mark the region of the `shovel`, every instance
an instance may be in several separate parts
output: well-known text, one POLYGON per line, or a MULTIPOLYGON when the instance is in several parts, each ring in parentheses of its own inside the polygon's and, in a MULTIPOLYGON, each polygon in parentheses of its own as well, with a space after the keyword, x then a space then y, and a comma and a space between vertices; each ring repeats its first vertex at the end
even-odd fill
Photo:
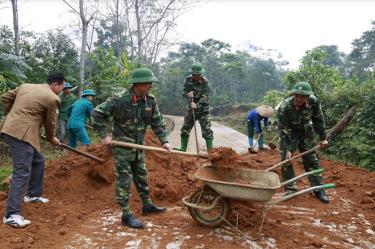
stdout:
POLYGON ((272 142, 280 135, 278 134, 276 134, 271 140, 268 144, 268 146, 272 149, 276 149, 277 146, 272 142))
MULTIPOLYGON (((105 161, 104 159, 99 158, 92 155, 78 150, 65 144, 62 143, 57 146, 59 146, 66 149, 71 151, 75 153, 83 156, 95 161, 102 163, 106 162, 105 161)), ((43 135, 42 134, 42 138, 46 139, 47 138, 43 135)))
POLYGON ((117 146, 129 148, 144 150, 153 151, 168 154, 176 154, 189 156, 193 156, 203 158, 208 158, 208 155, 204 154, 200 154, 188 152, 185 152, 176 150, 172 150, 170 151, 166 149, 157 147, 141 145, 132 143, 116 141, 115 140, 111 142, 112 145, 117 146))

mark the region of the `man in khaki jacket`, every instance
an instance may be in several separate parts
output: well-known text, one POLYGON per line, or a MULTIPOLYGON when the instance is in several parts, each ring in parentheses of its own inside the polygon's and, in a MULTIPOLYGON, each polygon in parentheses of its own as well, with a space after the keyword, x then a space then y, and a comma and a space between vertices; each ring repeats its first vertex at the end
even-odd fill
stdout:
POLYGON ((4 94, 1 99, 3 110, 6 115, 5 119, 0 126, 0 131, 1 135, 9 145, 13 164, 13 172, 9 192, 6 211, 3 223, 15 227, 24 227, 32 223, 28 220, 24 219, 21 215, 21 208, 22 200, 27 203, 45 203, 49 200, 42 197, 44 168, 44 158, 40 151, 40 129, 44 125, 47 140, 53 144, 60 144, 59 140, 55 137, 55 131, 58 109, 60 102, 58 95, 62 90, 64 85, 65 79, 62 73, 50 73, 47 80, 48 84, 23 84, 19 87, 4 94))

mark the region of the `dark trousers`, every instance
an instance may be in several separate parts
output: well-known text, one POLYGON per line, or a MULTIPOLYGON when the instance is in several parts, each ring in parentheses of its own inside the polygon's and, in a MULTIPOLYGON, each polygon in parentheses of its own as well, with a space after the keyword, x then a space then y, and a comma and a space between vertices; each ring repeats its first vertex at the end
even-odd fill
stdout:
POLYGON ((36 150, 28 143, 14 138, 8 135, 4 134, 2 135, 9 146, 13 163, 13 170, 7 203, 6 216, 14 214, 21 214, 21 206, 25 195, 32 197, 37 197, 42 195, 43 187, 43 182, 45 161, 43 155, 36 150))

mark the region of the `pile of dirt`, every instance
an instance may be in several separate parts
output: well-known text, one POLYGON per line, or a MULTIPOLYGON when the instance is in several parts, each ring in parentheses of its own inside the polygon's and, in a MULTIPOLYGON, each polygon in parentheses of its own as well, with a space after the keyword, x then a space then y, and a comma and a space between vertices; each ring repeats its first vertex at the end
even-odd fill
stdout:
POLYGON ((220 147, 218 148, 214 148, 209 151, 208 158, 211 162, 213 166, 221 168, 232 168, 236 166, 237 162, 239 159, 239 155, 231 148, 224 147, 220 147))
MULTIPOLYGON (((119 210, 115 197, 114 174, 114 162, 111 149, 98 145, 90 145, 88 152, 106 161, 102 164, 69 152, 61 159, 50 161, 46 169, 44 188, 45 196, 51 199, 50 203, 43 205, 24 205, 22 211, 24 216, 32 220, 32 225, 22 230, 13 229, 6 226, 0 226, 0 248, 61 248, 66 244, 67 238, 71 238, 86 229, 81 226, 86 220, 97 219, 98 211, 111 210, 119 210)), ((368 224, 375 224, 375 193, 374 188, 375 174, 359 168, 332 161, 322 160, 322 165, 327 171, 323 174, 325 182, 333 182, 337 184, 337 188, 327 193, 332 196, 330 205, 323 204, 310 195, 305 195, 287 202, 273 209, 268 213, 263 233, 275 239, 278 248, 287 248, 318 247, 326 242, 321 239, 340 239, 334 233, 311 226, 307 223, 301 223, 305 229, 295 229, 299 223, 298 219, 303 219, 306 215, 297 216, 303 211, 308 213, 312 219, 335 223, 337 227, 345 227, 359 214, 364 214, 368 224), (342 207, 343 200, 350 204, 350 208, 342 207), (316 234, 315 239, 305 234, 316 234)), ((150 195, 156 204, 172 208, 178 206, 182 207, 181 198, 194 192, 203 185, 194 176, 195 170, 208 161, 192 157, 171 155, 154 152, 146 152, 146 163, 149 174, 150 195)), ((263 170, 279 161, 279 157, 276 151, 263 152, 256 155, 248 154, 241 156, 237 154, 230 148, 218 148, 212 150, 209 158, 216 167, 232 167, 258 169, 263 170)), ((243 231, 250 231, 255 233, 259 223, 257 214, 261 208, 259 204, 244 202, 233 202, 232 207, 242 215, 240 227, 243 231)), ((374 241, 367 232, 374 228, 358 222, 356 230, 348 231, 355 241, 364 238, 369 241, 374 241)), ((196 225, 188 215, 181 215, 177 218, 181 222, 188 223, 192 233, 198 236, 203 229, 196 225)), ((133 185, 132 190, 134 194, 131 198, 130 205, 136 215, 140 215, 142 204, 133 185)), ((152 216, 154 224, 165 224, 165 220, 173 220, 176 215, 172 211, 161 216, 152 216)), ((160 146, 159 140, 150 134, 146 135, 146 145, 160 146)), ((226 243, 225 247, 230 249, 242 247, 237 244, 226 243)), ((298 183, 300 188, 308 186, 307 178, 298 183)), ((173 227, 166 227, 165 232, 172 238, 173 227)), ((302 172, 302 167, 300 163, 294 163, 298 173, 302 172)), ((3 212, 7 201, 3 200, 0 204, 0 208, 3 212)), ((235 223, 236 219, 235 211, 229 219, 235 223)), ((119 244, 113 248, 121 248, 119 244)))

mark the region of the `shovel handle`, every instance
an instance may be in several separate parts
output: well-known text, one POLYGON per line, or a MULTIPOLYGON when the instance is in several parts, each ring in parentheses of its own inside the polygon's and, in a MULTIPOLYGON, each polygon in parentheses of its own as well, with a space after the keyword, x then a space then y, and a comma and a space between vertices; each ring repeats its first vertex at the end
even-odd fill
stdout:
POLYGON ((319 143, 318 145, 317 145, 310 149, 291 158, 292 159, 287 159, 272 166, 266 169, 266 171, 269 171, 274 169, 280 166, 290 162, 296 159, 304 156, 311 153, 316 151, 321 148, 319 143))
POLYGON ((65 144, 60 144, 59 146, 64 148, 83 156, 96 161, 102 163, 106 162, 105 161, 104 159, 99 158, 92 155, 78 150, 65 144))
POLYGON ((176 154, 189 156, 193 156, 197 157, 198 156, 202 158, 208 158, 208 155, 200 154, 199 155, 195 153, 185 152, 174 150, 169 151, 169 150, 162 148, 150 146, 141 145, 137 144, 130 143, 117 141, 113 140, 115 141, 110 142, 113 143, 111 144, 117 146, 143 150, 154 151, 163 153, 167 154, 171 153, 172 154, 176 154))

